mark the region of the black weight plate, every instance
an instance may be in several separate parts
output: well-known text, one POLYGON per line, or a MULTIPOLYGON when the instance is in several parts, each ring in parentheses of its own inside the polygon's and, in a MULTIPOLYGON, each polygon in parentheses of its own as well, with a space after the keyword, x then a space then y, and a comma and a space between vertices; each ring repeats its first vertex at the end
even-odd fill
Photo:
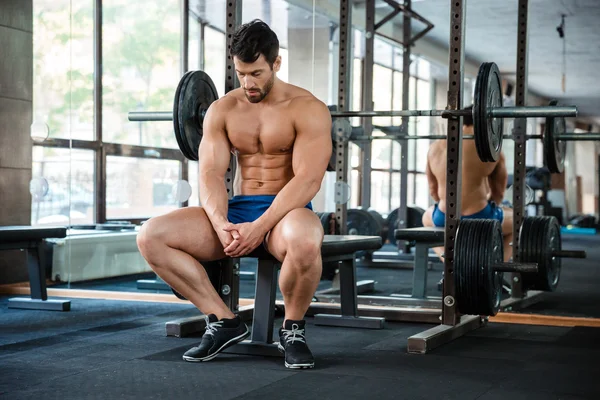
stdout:
POLYGON ((368 211, 360 209, 347 209, 347 233, 350 235, 373 236, 381 236, 379 225, 376 220, 368 211))
POLYGON ((383 242, 385 242, 387 238, 388 234, 388 228, 386 222, 386 221, 377 211, 373 210, 368 210, 368 211, 373 217, 376 221, 378 225, 379 229, 380 235, 382 238, 383 242))
POLYGON ((332 148, 333 150, 327 167, 327 171, 335 171, 336 169, 336 160, 337 142, 335 141, 333 141, 332 148))
POLYGON ((557 257, 553 257, 552 253, 561 249, 561 243, 560 226, 557 219, 552 216, 536 216, 525 218, 521 227, 519 234, 519 239, 520 261, 538 263, 538 273, 522 274, 523 289, 530 290, 555 291, 558 285, 560 279, 561 265, 561 258, 557 257))
MULTIPOLYGON (((551 173, 562 173, 564 170, 564 163, 566 151, 566 141, 561 141, 556 138, 566 133, 566 123, 564 117, 546 117, 545 132, 543 137, 544 163, 551 173)), ((558 102, 555 100, 551 100, 548 106, 557 106, 558 102)))
POLYGON ((189 71, 182 78, 176 92, 173 111, 174 119, 174 129, 177 141, 180 148, 185 157, 194 161, 198 161, 198 148, 202 138, 203 121, 205 112, 214 101, 218 99, 218 93, 211 78, 204 71, 189 71))
POLYGON ((503 246, 501 226, 497 220, 472 219, 460 220, 456 235, 454 251, 454 274, 457 306, 461 314, 493 316, 497 313, 500 305, 502 285, 502 273, 496 272, 494 266, 503 262, 503 246))
POLYGON ((186 158, 190 151, 186 142, 184 139, 184 135, 180 132, 180 126, 179 122, 177 118, 179 106, 179 99, 182 88, 186 85, 187 81, 191 74, 191 70, 182 76, 176 89, 173 106, 173 120, 174 134, 180 150, 186 158))
POLYGON ((502 148, 503 130, 503 118, 491 118, 491 109, 495 108, 499 108, 503 106, 501 79, 500 73, 496 64, 492 62, 481 64, 476 80, 473 107, 474 138, 478 155, 481 160, 485 162, 493 162, 497 161, 502 148))
MULTIPOLYGON (((422 227, 422 217, 425 211, 425 210, 417 206, 407 206, 407 215, 406 228, 422 227)), ((399 224, 398 219, 399 208, 392 211, 386 218, 387 234, 387 240, 392 244, 396 245, 397 241, 395 237, 394 231, 398 228, 399 224)))
POLYGON ((331 222, 334 217, 334 214, 329 212, 318 212, 316 213, 320 220, 325 234, 335 234, 334 229, 332 229, 332 225, 331 222))

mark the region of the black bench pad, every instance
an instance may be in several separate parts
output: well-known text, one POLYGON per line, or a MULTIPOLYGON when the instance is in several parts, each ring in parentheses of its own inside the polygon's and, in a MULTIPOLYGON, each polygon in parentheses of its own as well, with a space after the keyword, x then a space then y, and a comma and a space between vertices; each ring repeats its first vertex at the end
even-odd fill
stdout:
POLYGON ((441 227, 419 227, 417 228, 398 229, 394 232, 396 240, 406 240, 424 242, 444 242, 445 229, 441 227))
POLYGON ((379 250, 382 246, 382 238, 378 236, 342 235, 325 235, 322 247, 322 256, 328 256, 350 254, 360 251, 373 250, 379 250))
POLYGON ((43 227, 21 226, 0 226, 0 243, 9 243, 29 241, 37 241, 49 238, 66 238, 67 227, 43 227))
MULTIPOLYGON (((321 250, 322 256, 331 256, 348 254, 352 254, 359 251, 372 250, 379 250, 383 245, 381 236, 340 235, 325 235, 324 238, 321 250)), ((267 252, 263 246, 259 246, 256 250, 244 257, 264 259, 274 259, 274 257, 267 252)))

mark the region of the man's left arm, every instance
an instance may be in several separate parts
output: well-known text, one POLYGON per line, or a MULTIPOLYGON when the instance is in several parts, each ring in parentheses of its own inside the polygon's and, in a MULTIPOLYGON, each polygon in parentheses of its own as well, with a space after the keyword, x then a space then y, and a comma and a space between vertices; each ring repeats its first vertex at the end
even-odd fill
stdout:
POLYGON ((313 199, 319 190, 332 153, 331 125, 331 115, 325 104, 315 98, 309 100, 302 99, 295 112, 295 124, 296 136, 293 149, 292 164, 294 176, 282 189, 277 195, 269 208, 256 222, 265 232, 270 231, 287 213, 296 208, 303 208, 313 199))
POLYGON ((488 178, 489 187, 490 191, 490 200, 494 201, 498 206, 502 203, 506 189, 508 178, 508 173, 506 168, 505 157, 503 153, 500 153, 499 159, 494 169, 488 178))

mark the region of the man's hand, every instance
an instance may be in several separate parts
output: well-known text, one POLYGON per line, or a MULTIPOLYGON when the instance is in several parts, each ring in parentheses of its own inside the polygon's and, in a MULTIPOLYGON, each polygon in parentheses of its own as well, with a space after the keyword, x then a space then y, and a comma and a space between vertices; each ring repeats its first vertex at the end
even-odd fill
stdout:
MULTIPOLYGON (((234 236, 232 235, 236 234, 237 235, 236 231, 231 232, 225 230, 221 228, 217 228, 216 232, 221 243, 224 249, 231 245, 231 244, 234 240, 234 236)), ((226 226, 232 225, 233 224, 227 223, 226 226)))
POLYGON ((266 234, 265 230, 255 223, 243 223, 239 224, 227 224, 223 227, 223 231, 232 235, 234 241, 224 249, 226 255, 233 258, 243 256, 248 254, 258 247, 264 240, 266 234))

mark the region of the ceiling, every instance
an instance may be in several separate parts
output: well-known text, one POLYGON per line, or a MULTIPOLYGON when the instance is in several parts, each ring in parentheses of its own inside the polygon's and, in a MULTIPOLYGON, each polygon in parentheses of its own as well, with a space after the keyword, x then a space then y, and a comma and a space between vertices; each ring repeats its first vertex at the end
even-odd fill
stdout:
MULTIPOLYGON (((580 116, 588 116, 600 120, 600 0, 530 0, 528 21, 529 35, 528 82, 530 91, 546 98, 555 98, 564 104, 572 104, 578 106, 580 116), (556 29, 561 24, 561 14, 565 14, 566 76, 565 92, 562 91, 563 57, 563 42, 556 29)), ((516 67, 517 25, 518 0, 467 0, 465 44, 465 53, 467 58, 478 63, 486 61, 493 61, 497 63, 504 77, 513 78, 516 67)), ((431 21, 435 26, 422 40, 430 41, 448 49, 449 28, 450 0, 413 0, 412 9, 431 21)), ((378 0, 378 8, 387 7, 383 1, 378 0)), ((398 16, 393 23, 401 23, 402 17, 398 16)))

